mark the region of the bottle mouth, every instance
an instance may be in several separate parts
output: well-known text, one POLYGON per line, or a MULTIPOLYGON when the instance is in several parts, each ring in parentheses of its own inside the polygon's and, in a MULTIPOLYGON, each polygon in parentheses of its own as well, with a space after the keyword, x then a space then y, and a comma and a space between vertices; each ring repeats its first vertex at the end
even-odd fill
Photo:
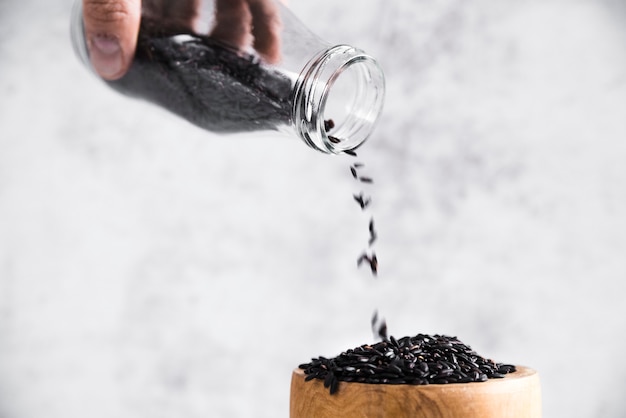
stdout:
POLYGON ((382 69, 374 59, 360 50, 346 45, 338 45, 324 51, 309 62, 301 73, 296 83, 293 113, 293 122, 298 134, 309 146, 322 152, 335 154, 356 149, 366 141, 371 134, 382 111, 385 87, 382 69))

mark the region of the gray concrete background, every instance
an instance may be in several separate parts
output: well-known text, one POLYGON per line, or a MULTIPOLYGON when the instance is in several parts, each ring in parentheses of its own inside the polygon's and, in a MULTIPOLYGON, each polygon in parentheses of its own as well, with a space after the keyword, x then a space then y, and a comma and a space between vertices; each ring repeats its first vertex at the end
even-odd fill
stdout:
POLYGON ((330 355, 372 340, 368 319, 375 307, 386 317, 393 336, 424 332, 456 335, 488 358, 537 368, 542 378, 544 417, 626 417, 626 393, 624 280, 626 273, 626 12, 623 2, 595 0, 545 1, 439 0, 335 2, 291 0, 290 7, 314 31, 327 40, 360 46, 380 60, 387 74, 388 94, 382 124, 359 155, 376 182, 370 189, 379 236, 380 278, 376 281, 354 267, 367 235, 367 222, 351 199, 355 188, 346 160, 314 153, 296 139, 271 134, 223 137, 204 132, 153 106, 117 95, 89 74, 73 56, 68 35, 70 1, 1 0, 0 5, 0 418, 287 417, 290 369, 316 355, 330 355))

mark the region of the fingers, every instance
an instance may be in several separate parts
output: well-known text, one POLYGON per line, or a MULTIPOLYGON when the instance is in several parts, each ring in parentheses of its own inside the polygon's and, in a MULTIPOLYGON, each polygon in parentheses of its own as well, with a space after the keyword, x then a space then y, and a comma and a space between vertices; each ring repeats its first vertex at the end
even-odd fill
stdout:
MULTIPOLYGON (((83 0, 83 13, 87 45, 92 64, 96 72, 104 79, 113 80, 122 77, 130 66, 134 55, 141 16, 141 0, 83 0)), ((244 48, 252 45, 267 62, 274 63, 280 59, 280 32, 281 26, 278 7, 274 0, 215 0, 215 25, 210 36, 238 48, 244 48)), ((199 0, 145 0, 144 8, 147 15, 156 20, 165 27, 185 28, 191 30, 198 13, 199 0)))
POLYGON ((252 15, 253 22, 252 27, 252 34, 254 38, 254 47, 263 58, 270 63, 277 63, 280 59, 280 38, 281 24, 279 16, 278 4, 273 0, 248 0, 249 8, 252 15))
POLYGON ((251 14, 246 0, 215 0, 215 24, 210 35, 214 38, 238 48, 243 48, 250 44, 252 40, 251 30, 252 22, 251 14))
POLYGON ((132 62, 135 50, 141 12, 140 0, 83 0, 83 14, 86 40, 91 62, 96 72, 104 79, 112 80, 122 77, 132 62))
POLYGON ((191 31, 193 27, 198 14, 199 6, 199 0, 144 0, 143 8, 145 15, 159 22, 160 25, 170 28, 178 28, 191 31))
POLYGON ((269 63, 277 63, 280 59, 280 37, 281 25, 277 3, 273 0, 215 0, 215 25, 211 33, 212 37, 238 48, 245 48, 251 46, 269 63))

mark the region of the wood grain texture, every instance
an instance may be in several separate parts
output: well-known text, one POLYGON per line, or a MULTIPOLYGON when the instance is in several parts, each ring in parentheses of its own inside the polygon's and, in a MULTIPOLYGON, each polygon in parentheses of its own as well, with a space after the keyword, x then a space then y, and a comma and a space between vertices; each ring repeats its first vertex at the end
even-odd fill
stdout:
POLYGON ((517 371, 501 379, 491 379, 486 382, 460 384, 422 385, 389 385, 340 382, 338 392, 331 396, 321 380, 315 379, 306 383, 303 370, 297 368, 292 375, 290 405, 290 418, 460 418, 541 418, 541 396, 539 376, 533 369, 516 365, 517 371))

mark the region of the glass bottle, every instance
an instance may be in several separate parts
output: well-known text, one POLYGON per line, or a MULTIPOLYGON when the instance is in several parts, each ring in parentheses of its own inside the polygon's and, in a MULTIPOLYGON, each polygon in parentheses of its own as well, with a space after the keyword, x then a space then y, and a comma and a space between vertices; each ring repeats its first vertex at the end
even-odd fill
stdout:
MULTIPOLYGON (((383 72, 377 62, 363 51, 348 45, 332 45, 320 39, 302 24, 279 0, 235 0, 242 4, 249 3, 248 27, 252 33, 247 43, 230 41, 228 35, 232 22, 222 22, 223 14, 221 9, 227 0, 164 0, 143 0, 141 22, 135 56, 128 73, 116 81, 103 80, 112 88, 126 95, 148 100, 173 112, 202 128, 216 132, 235 132, 273 130, 295 134, 311 147, 321 152, 334 154, 357 148, 371 135, 382 109, 385 88, 383 72), (182 1, 198 9, 186 20, 172 18, 172 11, 182 1), (260 2, 264 8, 258 17, 258 9, 260 2)), ((81 0, 76 0, 72 14, 71 33, 73 46, 78 56, 87 67, 91 68, 83 21, 81 0)))

